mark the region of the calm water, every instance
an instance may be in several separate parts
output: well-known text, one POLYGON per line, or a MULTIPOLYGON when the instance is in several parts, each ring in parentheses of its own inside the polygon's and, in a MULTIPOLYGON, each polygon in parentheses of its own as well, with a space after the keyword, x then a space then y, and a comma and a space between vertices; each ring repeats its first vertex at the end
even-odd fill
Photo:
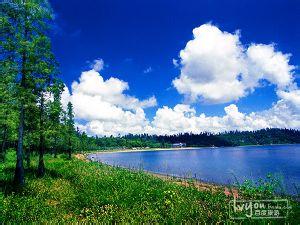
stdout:
POLYGON ((236 176, 240 183, 246 179, 258 180, 260 178, 265 178, 268 173, 275 174, 282 177, 285 190, 290 194, 297 194, 296 186, 299 192, 300 179, 300 145, 276 145, 271 146, 228 147, 224 148, 205 148, 189 150, 154 151, 132 152, 96 154, 89 155, 93 160, 102 162, 111 165, 135 169, 142 169, 152 172, 182 177, 192 177, 203 181, 224 184, 234 184, 236 176))

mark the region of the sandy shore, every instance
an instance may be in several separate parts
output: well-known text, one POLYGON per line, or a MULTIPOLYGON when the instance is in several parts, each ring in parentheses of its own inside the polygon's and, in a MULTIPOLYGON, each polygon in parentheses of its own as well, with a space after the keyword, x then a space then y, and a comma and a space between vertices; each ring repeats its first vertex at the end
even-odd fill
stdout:
POLYGON ((225 186, 206 182, 199 181, 194 179, 189 179, 171 176, 154 173, 146 171, 144 171, 144 172, 153 176, 169 182, 170 182, 183 186, 187 187, 191 186, 196 188, 200 191, 209 191, 215 193, 215 192, 219 192, 224 190, 225 186))
POLYGON ((136 152, 153 151, 179 151, 195 149, 208 148, 217 148, 215 147, 185 147, 183 148, 147 148, 129 149, 120 149, 104 150, 100 150, 86 153, 82 153, 85 155, 94 154, 113 153, 128 152, 136 152))

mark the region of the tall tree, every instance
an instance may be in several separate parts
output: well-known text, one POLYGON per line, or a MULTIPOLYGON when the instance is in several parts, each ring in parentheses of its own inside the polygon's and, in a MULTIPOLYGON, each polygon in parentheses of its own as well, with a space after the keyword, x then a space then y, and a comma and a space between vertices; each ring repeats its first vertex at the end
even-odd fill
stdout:
POLYGON ((0 157, 0 161, 4 160, 7 146, 7 140, 13 141, 16 136, 15 130, 16 126, 16 118, 17 114, 16 107, 16 82, 18 71, 16 60, 17 55, 16 52, 16 47, 17 40, 15 36, 15 32, 16 30, 13 24, 17 21, 14 19, 10 19, 16 17, 16 11, 7 4, 2 4, 0 8, 0 136, 1 142, 0 157))
POLYGON ((66 126, 67 130, 68 146, 68 158, 71 159, 72 149, 72 139, 74 135, 75 131, 74 126, 74 119, 73 106, 71 102, 68 102, 67 107, 67 115, 66 126))
MULTIPOLYGON (((17 184, 22 185, 24 184, 24 173, 22 156, 23 152, 22 145, 23 147, 23 136, 24 114, 24 101, 25 97, 21 98, 21 94, 23 96, 26 85, 26 74, 28 70, 27 68, 26 59, 27 45, 29 44, 24 40, 28 37, 27 28, 27 21, 26 23, 27 14, 23 2, 12 1, 8 1, 1 4, 1 22, 9 27, 15 34, 10 37, 4 37, 4 41, 7 46, 13 42, 15 43, 15 48, 9 50, 15 53, 16 57, 9 56, 7 59, 12 62, 16 63, 21 77, 18 92, 18 99, 21 104, 19 116, 20 118, 19 122, 18 137, 17 158, 15 174, 15 180, 17 184)), ((9 73, 5 73, 3 77, 7 77, 9 73)), ((2 64, 5 60, 5 58, 2 58, 2 64)), ((1 40, 3 37, 1 31, 1 40)))
MULTIPOLYGON (((48 99, 45 99, 53 90, 56 95, 55 91, 56 90, 52 88, 56 80, 57 70, 58 65, 52 52, 51 51, 51 43, 50 39, 47 35, 47 31, 48 27, 46 22, 42 23, 39 35, 36 36, 33 41, 33 46, 35 50, 35 53, 31 60, 34 65, 34 69, 33 76, 35 83, 35 88, 37 92, 38 98, 38 103, 40 111, 39 122, 40 120, 39 135, 40 133, 39 142, 39 156, 38 175, 43 176, 45 172, 44 158, 45 148, 45 136, 46 130, 49 126, 47 118, 49 116, 46 101, 48 99)), ((46 11, 42 11, 41 14, 42 18, 52 18, 50 12, 46 11)), ((58 96, 55 96, 57 98, 58 96)))
POLYGON ((56 70, 57 64, 51 51, 50 40, 48 36, 49 24, 52 18, 51 8, 47 0, 14 0, 4 2, 1 7, 5 13, 1 13, 1 19, 12 27, 14 32, 13 39, 16 42, 14 51, 17 56, 12 60, 17 64, 18 72, 18 88, 17 97, 19 104, 19 117, 17 151, 17 157, 15 175, 15 182, 20 185, 24 185, 23 151, 24 130, 27 108, 30 103, 38 101, 40 112, 40 154, 39 172, 43 175, 44 129, 45 107, 44 100, 44 96, 53 79, 53 75, 56 74, 56 70))
POLYGON ((59 147, 59 141, 62 131, 62 126, 61 121, 63 109, 62 108, 61 99, 61 95, 63 91, 64 87, 64 84, 59 80, 55 80, 54 84, 50 87, 51 91, 50 91, 53 97, 53 100, 49 101, 48 100, 49 116, 49 128, 47 131, 47 135, 50 143, 49 143, 51 147, 51 151, 55 158, 57 155, 57 150, 59 147))

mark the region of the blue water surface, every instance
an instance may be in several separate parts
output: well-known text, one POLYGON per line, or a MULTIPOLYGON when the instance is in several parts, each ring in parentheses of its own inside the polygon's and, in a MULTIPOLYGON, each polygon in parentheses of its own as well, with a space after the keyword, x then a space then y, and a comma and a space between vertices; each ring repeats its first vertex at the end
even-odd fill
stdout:
POLYGON ((247 179, 257 181, 261 178, 266 178, 269 173, 281 178, 284 190, 288 194, 298 194, 300 181, 300 145, 272 145, 268 146, 225 147, 219 148, 205 148, 181 150, 176 150, 162 151, 156 150, 146 151, 106 153, 90 154, 88 157, 93 160, 115 166, 119 166, 134 169, 141 169, 155 173, 166 174, 181 177, 185 177, 194 178, 203 181, 227 185, 245 181, 247 179))

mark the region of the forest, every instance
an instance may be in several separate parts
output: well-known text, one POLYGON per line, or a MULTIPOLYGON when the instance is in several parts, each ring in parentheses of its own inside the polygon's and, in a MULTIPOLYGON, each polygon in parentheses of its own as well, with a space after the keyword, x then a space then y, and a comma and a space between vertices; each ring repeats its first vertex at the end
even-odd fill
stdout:
POLYGON ((260 145, 283 144, 293 144, 300 143, 300 131, 298 130, 286 129, 270 128, 268 129, 263 129, 255 131, 233 131, 215 134, 208 133, 194 134, 190 133, 182 134, 167 136, 158 136, 154 138, 161 143, 172 143, 181 142, 185 143, 189 147, 205 147, 203 146, 212 147, 233 146, 256 145, 260 145))

